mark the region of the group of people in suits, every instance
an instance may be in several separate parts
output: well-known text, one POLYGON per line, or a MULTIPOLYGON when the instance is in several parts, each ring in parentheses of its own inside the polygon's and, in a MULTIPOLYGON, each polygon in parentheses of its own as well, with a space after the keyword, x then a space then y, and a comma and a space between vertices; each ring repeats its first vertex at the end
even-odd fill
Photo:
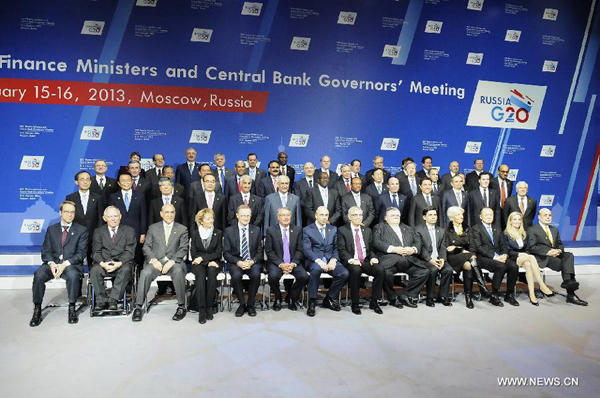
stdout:
POLYGON ((200 324, 212 319, 218 273, 225 269, 230 273, 232 287, 240 302, 235 316, 256 315, 255 298, 263 271, 267 273, 274 299, 273 310, 280 311, 284 300, 279 284, 283 275, 292 275, 293 282, 287 283, 285 301, 291 310, 297 310, 301 291, 308 286, 308 316, 315 316, 317 295, 323 273, 330 275, 331 282, 322 307, 340 311, 339 292, 347 282, 351 291, 352 312, 360 315, 359 292, 365 274, 373 278, 369 308, 381 315, 379 301, 384 294, 393 307, 416 307, 420 290, 425 286, 427 306, 453 304, 447 292, 454 273, 462 274, 467 308, 474 308, 472 285, 495 306, 503 306, 499 293, 505 274, 507 278, 504 302, 519 305, 513 294, 520 267, 524 268, 531 304, 538 305, 533 284, 537 282, 543 295, 555 295, 542 281, 539 268, 548 267, 561 273, 569 304, 588 305, 574 294, 579 285, 575 278, 573 254, 565 252, 557 229, 551 225, 552 213, 546 207, 537 212, 537 202, 529 196, 526 182, 516 184, 516 195, 512 195, 513 182, 508 179, 509 166, 500 165, 497 178, 483 170, 483 159, 476 159, 472 173, 460 174, 457 161, 450 162, 449 172, 440 177, 429 156, 423 157, 420 172, 411 158, 402 160, 403 170, 394 176, 384 169, 382 156, 375 156, 372 169, 361 175, 361 162, 357 159, 340 167, 340 175, 332 170, 330 156, 321 157, 319 170, 310 161, 303 165, 304 177, 296 181, 296 170, 287 164, 287 153, 279 152, 277 160, 268 162, 268 171, 259 168, 256 153, 236 162, 234 171, 225 167, 225 154, 214 155, 214 167, 196 162, 195 148, 185 150, 186 162, 174 167, 166 165, 163 154, 153 155, 154 167, 143 173, 140 153, 132 152, 128 165, 120 168, 116 180, 107 176, 107 163, 101 159, 94 164, 95 175, 83 170, 74 175, 78 191, 68 195, 60 208, 61 221, 48 229, 42 250, 43 264, 35 274, 33 289, 34 313, 30 326, 40 325, 44 283, 53 278, 66 278, 69 295, 69 323, 78 322, 74 304, 79 293, 84 258, 88 263, 98 309, 114 311, 128 283, 139 276, 133 320, 142 321, 144 304, 151 282, 160 275, 169 275, 179 304, 173 320, 184 319, 186 261, 197 280, 195 292, 200 324), (398 272, 410 276, 404 292, 398 296, 394 287, 398 272), (108 275, 115 279, 109 297, 103 282, 108 275), (482 268, 494 274, 489 290, 482 268), (139 265, 139 275, 132 275, 135 264, 139 265), (244 295, 244 274, 249 278, 244 295), (536 213, 540 223, 532 225, 536 213))

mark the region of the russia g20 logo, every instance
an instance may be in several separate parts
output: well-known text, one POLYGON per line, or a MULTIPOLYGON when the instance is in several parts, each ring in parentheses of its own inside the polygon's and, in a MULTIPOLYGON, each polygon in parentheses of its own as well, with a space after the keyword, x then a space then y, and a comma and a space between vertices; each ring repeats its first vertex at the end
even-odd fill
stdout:
POLYGON ((429 20, 426 25, 425 32, 426 33, 428 33, 441 34, 443 22, 429 20))
POLYGON ((540 157, 554 157, 556 149, 556 146, 554 145, 543 145, 540 153, 540 157))
POLYGON ((518 177, 519 169, 510 169, 508 174, 507 178, 512 181, 516 181, 518 177))
POLYGON ((383 52, 382 57, 397 58, 398 58, 400 51, 401 46, 393 45, 385 45, 383 52))
POLYGON ((156 7, 157 5, 158 0, 137 0, 136 5, 136 6, 149 7, 156 7))
POLYGON ((84 126, 81 133, 80 138, 80 140, 101 140, 103 132, 104 127, 102 126, 84 126))
POLYGON ((81 34, 90 35, 102 35, 103 29, 105 25, 105 21, 84 21, 83 28, 82 26, 81 34))
POLYGON ((552 206, 553 204, 554 199, 555 195, 541 195, 539 202, 539 205, 542 206, 552 206))
POLYGON ((190 41, 195 42, 210 42, 211 40, 212 35, 213 31, 212 29, 194 28, 191 39, 190 41))
POLYGON ((473 65, 481 65, 482 63, 484 54, 482 53, 468 53, 466 64, 473 65))
POLYGON ((289 146, 290 147, 306 147, 308 143, 309 138, 309 134, 292 134, 290 139, 289 146))
POLYGON ((543 19, 546 20, 556 21, 557 19, 558 14, 558 10, 556 9, 546 8, 544 12, 543 19))
POLYGON ((256 16, 260 16, 263 4, 262 3, 246 2, 245 2, 243 6, 241 14, 244 15, 256 16))
POLYGON ((295 50, 304 51, 308 51, 310 44, 311 38, 301 37, 293 37, 292 43, 291 44, 290 49, 295 50))
POLYGON ((507 123, 518 123, 522 124, 528 121, 530 112, 534 102, 534 100, 528 96, 521 93, 518 90, 514 89, 509 92, 511 93, 509 101, 500 101, 501 104, 506 106, 496 106, 491 109, 491 116, 494 121, 503 121, 507 123))
POLYGON ((544 72, 548 72, 552 73, 556 72, 558 64, 558 61, 555 61, 545 60, 543 66, 542 71, 544 72))
POLYGON ((519 42, 521 34, 521 31, 515 30, 507 30, 505 37, 505 41, 512 42, 519 42))
POLYGON ((339 24, 354 25, 356 21, 357 16, 357 12, 349 12, 341 11, 339 15, 337 23, 339 24))
POLYGON ((472 10, 481 11, 483 7, 484 0, 469 0, 467 5, 467 9, 472 10))
POLYGON ((467 141, 465 148, 464 153, 471 154, 479 154, 481 148, 482 142, 479 142, 467 141))
POLYGON ((41 170, 43 165, 43 163, 45 156, 23 156, 22 161, 20 166, 20 170, 41 170))
POLYGON ((45 219, 24 219, 21 228, 20 233, 41 233, 44 225, 45 219))
POLYGON ((399 138, 383 138, 380 150, 392 151, 396 151, 398 149, 399 145, 399 138))
POLYGON ((189 142, 189 143, 208 144, 210 141, 210 139, 212 131, 208 130, 192 130, 191 136, 189 142))

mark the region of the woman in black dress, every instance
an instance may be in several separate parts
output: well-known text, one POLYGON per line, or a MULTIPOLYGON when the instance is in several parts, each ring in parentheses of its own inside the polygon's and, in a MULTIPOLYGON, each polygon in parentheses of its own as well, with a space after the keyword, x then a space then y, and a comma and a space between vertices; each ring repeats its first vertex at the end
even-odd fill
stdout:
POLYGON ((469 251, 470 247, 470 235, 467 227, 463 226, 464 218, 464 209, 458 206, 452 206, 447 211, 447 216, 450 222, 445 232, 443 244, 447 247, 447 260, 457 274, 463 271, 464 291, 467 308, 471 309, 475 307, 472 300, 472 286, 474 277, 483 295, 489 295, 490 293, 485 284, 481 270, 477 265, 476 256, 473 252, 469 251))
POLYGON ((190 230, 191 240, 192 272, 195 276, 195 284, 196 288, 195 293, 198 304, 199 318, 199 323, 204 324, 208 320, 213 320, 213 305, 217 283, 217 275, 222 271, 222 256, 223 252, 222 243, 222 231, 214 228, 214 211, 208 207, 199 211, 195 216, 196 226, 191 226, 190 230))

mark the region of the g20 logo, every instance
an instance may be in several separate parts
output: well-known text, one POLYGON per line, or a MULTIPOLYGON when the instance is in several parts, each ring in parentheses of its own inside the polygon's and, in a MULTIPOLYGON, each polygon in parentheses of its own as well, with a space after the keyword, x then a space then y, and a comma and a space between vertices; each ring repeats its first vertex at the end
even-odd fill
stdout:
POLYGON ((36 233, 41 231, 42 227, 42 226, 39 222, 35 221, 26 225, 26 227, 29 232, 36 233))
POLYGON ((90 139, 99 139, 101 135, 101 133, 100 131, 96 129, 93 129, 85 132, 86 136, 90 139))
POLYGON ((531 108, 534 102, 531 98, 525 95, 525 96, 515 89, 512 89, 509 106, 504 109, 498 105, 491 109, 491 116, 494 121, 503 121, 509 123, 514 123, 515 119, 519 123, 526 123, 529 119, 531 108))
POLYGON ((480 54, 476 54, 474 53, 468 56, 468 63, 471 64, 480 65, 482 62, 482 57, 480 54))
POLYGON ((290 139, 289 146, 292 147, 306 147, 308 143, 310 135, 308 134, 292 134, 290 139))
POLYGON ((200 132, 202 133, 196 133, 195 136, 196 141, 200 143, 208 143, 210 138, 210 136, 204 132, 200 132))
POLYGON ((157 0, 137 0, 136 4, 137 6, 156 7, 157 3, 157 0))
POLYGON ((440 33, 442 29, 442 23, 434 21, 429 21, 427 24, 426 28, 426 32, 429 33, 440 33))
POLYGON ((89 33, 93 34, 97 34, 101 33, 102 29, 102 26, 96 23, 86 26, 89 33))
POLYGON ((20 233, 31 234, 37 234, 42 232, 43 227, 45 220, 43 219, 24 219, 21 226, 20 233))
POLYGON ((481 11, 483 7, 483 1, 481 0, 470 0, 468 4, 468 9, 481 11))
POLYGON ((24 163, 26 168, 29 169, 33 169, 37 170, 41 169, 42 164, 39 159, 35 158, 30 158, 32 159, 24 160, 23 163, 24 163))
POLYGON ((384 138, 381 145, 380 150, 396 151, 398 149, 399 145, 399 139, 397 138, 384 138))
POLYGON ((199 41, 208 41, 210 38, 210 33, 205 30, 198 30, 200 31, 195 31, 194 34, 195 38, 199 41))
POLYGON ((338 22, 336 23, 341 24, 354 25, 356 21, 357 17, 357 13, 353 12, 349 12, 341 11, 338 18, 338 22))
POLYGON ((243 6, 242 13, 240 14, 245 15, 256 16, 260 16, 262 7, 262 3, 259 3, 245 2, 243 6))
POLYGON ((207 144, 209 143, 212 131, 208 130, 193 130, 189 141, 191 143, 207 144))

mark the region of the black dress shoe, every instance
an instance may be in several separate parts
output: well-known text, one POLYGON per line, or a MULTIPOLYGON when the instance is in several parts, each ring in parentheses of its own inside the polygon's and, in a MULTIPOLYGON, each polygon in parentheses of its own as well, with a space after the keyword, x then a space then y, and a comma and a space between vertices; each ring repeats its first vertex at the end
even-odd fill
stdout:
POLYGON ((200 309, 199 312, 199 323, 201 324, 205 324, 207 320, 206 314, 206 310, 204 309, 200 309))
POLYGON ((75 306, 70 304, 68 310, 68 323, 70 324, 74 324, 78 323, 78 316, 76 311, 75 306))
POLYGON ((379 314, 383 314, 383 312, 376 300, 372 300, 370 303, 369 308, 370 309, 374 311, 375 313, 379 314))
POLYGON ((468 309, 472 309, 474 308, 474 304, 471 295, 467 294, 465 294, 466 306, 468 309))
POLYGON ((434 299, 429 297, 427 297, 426 300, 426 306, 429 307, 435 307, 434 299))
POLYGON ((209 320, 214 320, 213 311, 212 307, 207 307, 206 310, 206 319, 209 320))
POLYGON ((540 291, 543 296, 544 297, 548 298, 553 297, 555 296, 555 292, 551 292, 550 294, 547 294, 542 291, 540 291))
POLYGON ((574 295, 568 295, 566 301, 568 303, 570 303, 576 305, 584 306, 588 306, 588 302, 585 301, 578 298, 579 297, 573 294, 574 295))
POLYGON ((512 294, 510 294, 505 296, 504 301, 513 306, 519 306, 519 304, 514 295, 512 294))
POLYGON ((250 317, 255 317, 257 314, 256 310, 254 306, 247 306, 247 312, 250 317))
POLYGON ((108 306, 108 310, 113 311, 117 311, 118 309, 117 305, 117 301, 113 299, 109 299, 108 306))
POLYGON ((360 315, 362 314, 361 309, 359 304, 352 304, 351 307, 352 313, 356 315, 360 315))
POLYGON ((341 306, 339 302, 326 295, 324 299, 322 304, 323 308, 328 308, 332 310, 333 311, 341 311, 341 306))
POLYGON ((142 321, 143 316, 143 312, 142 308, 135 308, 132 317, 132 321, 134 322, 138 322, 142 321))
POLYGON ((298 306, 295 300, 289 300, 288 303, 288 309, 292 311, 297 311, 298 307, 298 306))
POLYGON ((447 306, 445 307, 449 307, 453 305, 452 302, 453 301, 449 298, 442 298, 442 302, 441 300, 442 305, 447 306))
POLYGON ((536 301, 535 303, 531 298, 530 296, 529 299, 529 300, 531 304, 535 306, 539 306, 539 302, 536 301))
POLYGON ((502 302, 496 295, 492 295, 489 301, 492 305, 499 307, 503 307, 503 303, 502 302))
POLYGON ((35 327, 41 324, 42 320, 42 313, 41 306, 39 306, 34 307, 33 315, 29 325, 32 327, 35 327))
POLYGON ((411 308, 417 308, 417 304, 412 301, 411 298, 407 298, 399 297, 398 300, 404 306, 411 308))
POLYGON ((281 302, 281 301, 276 299, 273 304, 272 309, 277 312, 281 310, 282 307, 281 302))
POLYGON ((243 305, 241 304, 236 311, 235 314, 236 317, 242 317, 246 311, 246 306, 244 303, 243 305))
POLYGON ((389 305, 399 309, 401 309, 403 308, 403 304, 401 303, 399 299, 394 299, 390 301, 389 300, 389 305))
POLYGON ((186 315, 186 311, 184 307, 179 305, 175 313, 172 318, 175 321, 179 321, 185 318, 186 315))
POLYGON ((307 311, 307 315, 310 317, 314 317, 316 314, 316 300, 314 299, 310 299, 309 302, 307 311))

